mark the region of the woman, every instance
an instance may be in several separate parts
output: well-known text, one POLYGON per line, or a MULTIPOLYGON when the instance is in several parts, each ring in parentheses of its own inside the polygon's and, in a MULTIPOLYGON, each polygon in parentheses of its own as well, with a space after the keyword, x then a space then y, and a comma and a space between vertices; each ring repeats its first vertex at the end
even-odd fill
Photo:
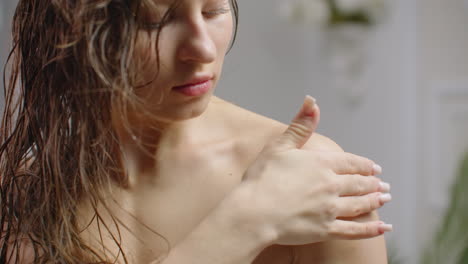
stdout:
POLYGON ((392 227, 377 220, 375 210, 390 200, 389 185, 376 178, 382 169, 368 159, 343 152, 334 142, 313 132, 319 121, 319 108, 309 96, 290 126, 257 115, 214 96, 213 91, 220 77, 224 56, 230 46, 237 16, 237 6, 235 0, 35 0, 20 0, 13 21, 14 46, 2 128, 1 163, 2 240, 0 263, 162 263, 166 264, 209 263, 384 263, 386 256, 382 234, 392 227))

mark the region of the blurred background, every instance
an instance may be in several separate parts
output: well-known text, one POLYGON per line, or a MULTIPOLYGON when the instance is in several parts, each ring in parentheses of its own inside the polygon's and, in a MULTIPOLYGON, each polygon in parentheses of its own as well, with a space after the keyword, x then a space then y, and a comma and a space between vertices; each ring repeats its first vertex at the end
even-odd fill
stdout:
MULTIPOLYGON (((237 41, 226 60, 223 79, 217 88, 216 95, 243 107, 285 123, 292 119, 307 93, 318 99, 322 115, 318 132, 331 138, 347 151, 371 158, 384 167, 382 178, 392 184, 393 201, 380 210, 381 218, 394 225, 394 232, 386 236, 392 263, 442 263, 453 264, 468 263, 468 200, 468 166, 462 167, 462 162, 468 150, 468 0, 279 0, 238 0, 241 15, 237 41)), ((0 0, 0 55, 3 66, 9 47, 9 25, 16 0, 0 0)))

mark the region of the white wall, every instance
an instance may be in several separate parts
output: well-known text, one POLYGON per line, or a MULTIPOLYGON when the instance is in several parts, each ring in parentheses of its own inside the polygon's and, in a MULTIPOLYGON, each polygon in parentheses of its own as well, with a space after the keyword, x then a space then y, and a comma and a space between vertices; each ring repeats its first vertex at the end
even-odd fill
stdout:
MULTIPOLYGON (((435 156, 427 154, 439 151, 424 129, 434 127, 434 119, 428 119, 429 112, 439 113, 435 104, 428 103, 429 86, 443 86, 450 83, 459 91, 468 90, 468 53, 463 50, 468 46, 468 31, 466 31, 468 8, 464 8, 460 0, 389 0, 390 12, 386 22, 379 27, 369 51, 371 59, 369 68, 361 83, 369 92, 360 105, 353 106, 346 103, 332 84, 333 76, 327 67, 320 34, 309 28, 290 25, 281 20, 277 15, 277 8, 283 0, 273 1, 269 0, 239 1, 241 13, 239 36, 235 48, 227 58, 224 79, 217 91, 218 95, 247 108, 287 123, 296 112, 305 94, 310 94, 317 98, 323 112, 319 132, 332 138, 347 151, 370 157, 384 167, 384 179, 392 183, 394 200, 381 211, 382 218, 393 224, 395 231, 386 237, 390 244, 397 248, 398 255, 404 258, 404 263, 416 263, 420 251, 438 220, 434 216, 440 215, 445 207, 447 188, 452 177, 439 176, 437 181, 425 179, 431 170, 430 162, 453 172, 456 164, 433 160, 435 156), (434 192, 439 194, 428 200, 427 195, 434 192), (432 214, 435 206, 439 214, 432 214)), ((446 135, 457 134, 460 140, 465 138, 464 132, 456 129, 453 123, 443 123, 443 115, 437 124, 451 126, 446 135)), ((453 110, 446 110, 462 115, 464 110, 453 110)), ((459 119, 463 124, 468 124, 468 119, 459 119)), ((445 153, 450 153, 451 149, 444 148, 445 153)), ((452 144, 461 141, 451 139, 452 144)), ((451 161, 458 158, 454 153, 451 161)), ((467 127, 459 124, 459 129, 467 127)))
POLYGON ((0 108, 3 112, 3 70, 6 58, 9 50, 11 46, 10 39, 10 31, 11 17, 13 16, 14 8, 16 0, 0 0, 0 60, 0 92, 0 108))
POLYGON ((420 32, 419 36, 418 50, 420 58, 418 65, 421 73, 418 94, 420 94, 422 105, 422 118, 423 124, 421 136, 421 147, 422 151, 420 181, 425 182, 420 197, 419 215, 422 227, 418 233, 418 237, 425 239, 429 236, 425 230, 430 230, 438 224, 448 201, 448 194, 462 155, 468 148, 468 32, 465 27, 468 23, 468 2, 464 0, 419 0, 424 4, 417 12, 420 32))

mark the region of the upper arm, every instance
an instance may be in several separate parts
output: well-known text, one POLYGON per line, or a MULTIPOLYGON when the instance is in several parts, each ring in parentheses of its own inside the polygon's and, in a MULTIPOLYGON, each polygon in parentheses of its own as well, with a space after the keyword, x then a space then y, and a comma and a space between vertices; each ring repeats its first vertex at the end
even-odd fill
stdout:
MULTIPOLYGON (((361 240, 337 240, 298 246, 296 249, 300 256, 300 260, 299 264, 338 264, 342 263, 351 264, 378 264, 387 263, 386 247, 383 235, 374 238, 361 240)), ((332 140, 316 133, 315 133, 304 146, 303 149, 330 151, 344 151, 341 147, 332 140)), ((375 211, 369 214, 363 215, 355 219, 357 221, 367 221, 379 219, 377 212, 375 211)))

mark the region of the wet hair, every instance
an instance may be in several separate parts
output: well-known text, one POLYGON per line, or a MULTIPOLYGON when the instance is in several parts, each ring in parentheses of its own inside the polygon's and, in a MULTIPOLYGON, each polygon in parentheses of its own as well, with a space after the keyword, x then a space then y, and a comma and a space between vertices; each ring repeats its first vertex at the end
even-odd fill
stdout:
MULTIPOLYGON (((125 106, 138 104, 138 98, 134 93, 136 74, 132 69, 132 57, 138 33, 142 28, 138 18, 140 7, 146 4, 151 5, 151 0, 20 0, 15 12, 12 25, 13 47, 8 59, 3 76, 5 101, 0 138, 0 198, 1 214, 0 263, 20 263, 24 253, 30 254, 31 263, 114 263, 116 259, 110 260, 80 237, 78 206, 81 201, 89 201, 93 210, 93 220, 108 230, 113 226, 119 227, 119 219, 112 218, 114 223, 107 223, 103 220, 102 211, 96 208, 103 203, 103 190, 115 184, 125 186, 127 178, 121 159, 122 152, 117 146, 118 141, 111 114, 116 108, 122 109, 120 115, 125 116, 125 106)), ((113 239, 124 262, 128 262, 121 247, 121 240, 117 234, 113 239)), ((235 19, 236 33, 238 13, 236 0, 229 0, 235 19)), ((163 16, 167 17, 176 4, 163 16)))

